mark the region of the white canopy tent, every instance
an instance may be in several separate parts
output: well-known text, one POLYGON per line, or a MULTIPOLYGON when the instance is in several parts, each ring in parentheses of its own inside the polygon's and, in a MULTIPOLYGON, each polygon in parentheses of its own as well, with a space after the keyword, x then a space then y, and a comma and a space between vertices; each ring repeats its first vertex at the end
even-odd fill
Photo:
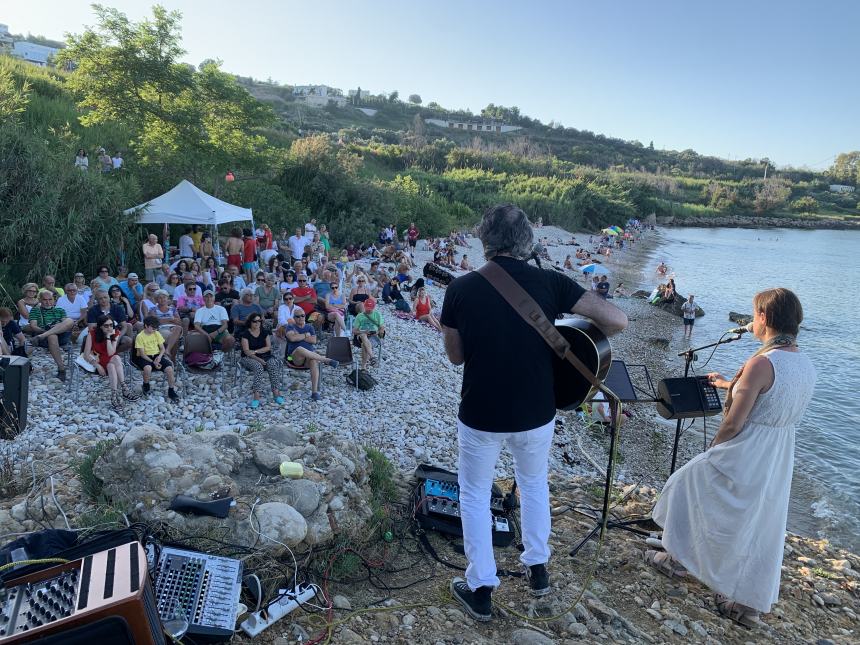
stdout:
POLYGON ((217 226, 225 223, 241 221, 253 221, 252 210, 228 203, 204 192, 187 180, 182 180, 179 184, 166 193, 148 202, 126 210, 124 214, 132 214, 138 211, 142 213, 137 221, 141 224, 195 224, 203 226, 217 226))

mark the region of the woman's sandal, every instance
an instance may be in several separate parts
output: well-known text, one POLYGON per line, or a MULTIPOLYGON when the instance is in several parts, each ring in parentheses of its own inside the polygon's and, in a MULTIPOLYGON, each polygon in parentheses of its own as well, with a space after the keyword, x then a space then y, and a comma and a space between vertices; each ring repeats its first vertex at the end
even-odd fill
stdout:
POLYGON ((644 559, 646 563, 650 565, 669 578, 682 578, 687 575, 687 571, 683 566, 676 562, 665 552, 653 550, 648 550, 644 552, 644 559))
POLYGON ((732 600, 728 597, 722 594, 716 594, 715 599, 716 607, 719 614, 748 629, 753 629, 761 623, 758 611, 732 600))

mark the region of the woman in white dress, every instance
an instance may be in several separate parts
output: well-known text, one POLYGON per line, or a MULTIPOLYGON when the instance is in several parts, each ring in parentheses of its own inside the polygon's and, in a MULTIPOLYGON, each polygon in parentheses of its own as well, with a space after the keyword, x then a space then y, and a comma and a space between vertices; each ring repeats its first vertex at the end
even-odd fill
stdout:
POLYGON ((669 478, 653 511, 653 519, 663 527, 662 545, 666 552, 646 551, 646 560, 668 576, 690 574, 715 591, 718 612, 747 627, 757 623, 759 612, 768 613, 778 597, 795 443, 795 426, 799 423, 812 396, 817 374, 809 358, 798 350, 796 339, 803 316, 801 304, 794 293, 782 287, 761 292, 753 298, 753 334, 764 344, 744 365, 730 382, 714 372, 707 376, 714 386, 728 390, 722 422, 708 450, 689 461, 669 478))

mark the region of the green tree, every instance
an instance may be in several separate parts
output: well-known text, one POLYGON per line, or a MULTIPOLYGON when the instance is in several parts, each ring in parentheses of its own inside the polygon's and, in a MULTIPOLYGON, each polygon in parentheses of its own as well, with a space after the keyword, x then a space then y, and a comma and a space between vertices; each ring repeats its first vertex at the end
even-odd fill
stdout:
POLYGON ((388 95, 388 102, 391 103, 395 103, 399 102, 399 93, 396 89, 388 95))
MULTIPOLYGON (((221 71, 217 61, 205 60, 199 70, 178 61, 184 53, 181 45, 180 14, 154 5, 152 18, 134 23, 116 9, 93 5, 98 25, 79 35, 68 35, 69 45, 59 56, 61 62, 74 61, 78 65, 67 81, 83 112, 79 120, 84 126, 114 122, 126 125, 132 132, 131 144, 145 173, 175 178, 184 176, 205 186, 227 168, 241 168, 254 172, 269 164, 269 150, 265 139, 257 130, 275 122, 271 109, 250 96, 231 76, 221 71)), ((151 177, 147 184, 158 185, 156 178, 151 177)))
POLYGON ((416 94, 412 94, 408 96, 408 101, 413 104, 418 105, 422 104, 422 99, 420 95, 416 94))
POLYGON ((838 155, 834 163, 830 168, 829 173, 837 182, 845 184, 860 185, 860 151, 854 151, 846 153, 842 153, 838 155))
POLYGON ((25 80, 19 88, 9 68, 0 68, 0 122, 18 122, 19 118, 25 111, 29 102, 30 84, 25 80))

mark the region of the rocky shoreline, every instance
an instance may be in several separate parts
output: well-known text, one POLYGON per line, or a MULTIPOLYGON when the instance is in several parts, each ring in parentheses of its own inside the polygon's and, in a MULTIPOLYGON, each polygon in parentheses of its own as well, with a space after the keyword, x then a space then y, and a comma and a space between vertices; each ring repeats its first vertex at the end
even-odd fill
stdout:
POLYGON ((753 229, 788 228, 812 230, 823 229, 851 230, 860 229, 860 217, 842 218, 809 217, 805 218, 773 216, 768 217, 751 215, 726 215, 724 216, 696 216, 682 217, 668 216, 656 218, 660 226, 718 228, 748 228, 753 229))

